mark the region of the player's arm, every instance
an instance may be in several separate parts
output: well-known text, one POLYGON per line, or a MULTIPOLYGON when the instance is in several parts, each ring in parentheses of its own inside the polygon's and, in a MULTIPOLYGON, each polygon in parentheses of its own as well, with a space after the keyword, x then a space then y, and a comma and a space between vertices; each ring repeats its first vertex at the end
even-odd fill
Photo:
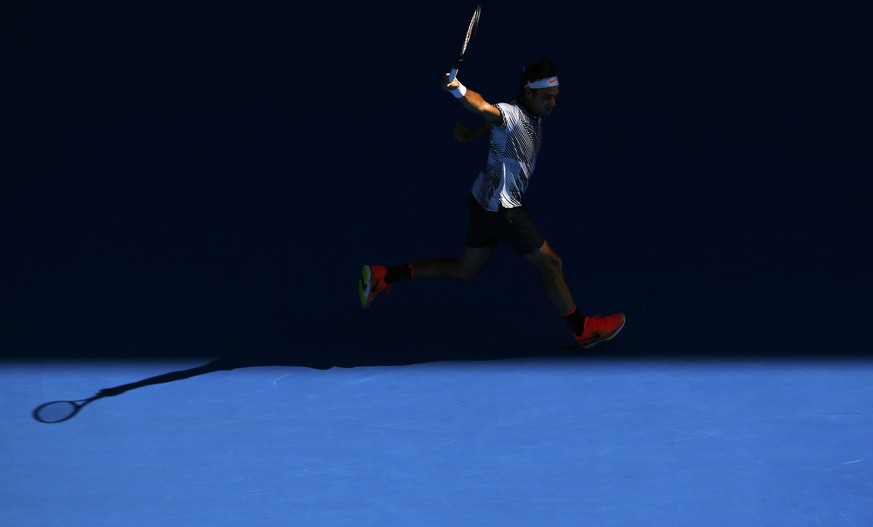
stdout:
POLYGON ((491 124, 488 120, 484 120, 471 130, 461 123, 455 123, 453 130, 454 138, 458 141, 464 144, 468 143, 483 135, 487 135, 490 131, 491 124))
POLYGON ((488 122, 498 122, 502 120, 502 115, 497 107, 489 103, 477 92, 462 86, 457 77, 451 83, 447 83, 448 75, 445 75, 442 84, 444 90, 449 92, 456 97, 467 110, 480 116, 488 122))

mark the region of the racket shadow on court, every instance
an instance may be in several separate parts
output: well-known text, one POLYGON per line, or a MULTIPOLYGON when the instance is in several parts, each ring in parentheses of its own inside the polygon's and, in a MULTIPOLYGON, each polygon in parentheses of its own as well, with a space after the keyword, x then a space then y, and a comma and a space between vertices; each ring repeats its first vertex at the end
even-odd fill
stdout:
POLYGON ((86 406, 101 399, 118 396, 135 389, 183 380, 218 371, 224 371, 247 367, 270 366, 289 366, 327 369, 337 365, 330 357, 321 356, 317 357, 291 353, 265 353, 261 354, 247 354, 243 356, 232 354, 224 355, 201 366, 162 374, 119 386, 101 389, 90 398, 77 400, 57 400, 44 403, 36 407, 32 412, 32 417, 41 423, 52 424, 64 422, 73 418, 86 406))
POLYGON ((234 361, 223 358, 219 358, 201 366, 193 368, 171 372, 151 377, 135 382, 114 387, 101 389, 96 394, 89 398, 80 400, 61 400, 44 403, 35 408, 32 412, 33 418, 40 422, 49 424, 60 423, 72 419, 86 406, 100 399, 117 396, 132 390, 144 387, 187 379, 196 376, 218 371, 231 369, 235 368, 234 361))

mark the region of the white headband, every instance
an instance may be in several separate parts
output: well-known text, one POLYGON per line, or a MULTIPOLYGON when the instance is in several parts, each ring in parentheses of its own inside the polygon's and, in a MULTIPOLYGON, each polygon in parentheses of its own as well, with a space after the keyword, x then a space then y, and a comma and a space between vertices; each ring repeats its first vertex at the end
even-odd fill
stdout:
POLYGON ((533 81, 529 81, 525 86, 532 89, 539 89, 558 86, 559 85, 557 75, 549 78, 545 78, 533 81))

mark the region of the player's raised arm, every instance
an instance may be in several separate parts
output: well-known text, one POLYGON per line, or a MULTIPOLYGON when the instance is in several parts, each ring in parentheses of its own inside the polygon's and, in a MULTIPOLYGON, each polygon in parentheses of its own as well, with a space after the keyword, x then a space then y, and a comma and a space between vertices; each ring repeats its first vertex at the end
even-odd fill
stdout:
POLYGON ((467 88, 461 83, 457 77, 449 83, 448 80, 449 75, 445 74, 443 78, 442 86, 444 90, 450 93, 457 98, 465 108, 490 122, 499 122, 502 118, 501 113, 497 108, 486 101, 479 93, 467 88))

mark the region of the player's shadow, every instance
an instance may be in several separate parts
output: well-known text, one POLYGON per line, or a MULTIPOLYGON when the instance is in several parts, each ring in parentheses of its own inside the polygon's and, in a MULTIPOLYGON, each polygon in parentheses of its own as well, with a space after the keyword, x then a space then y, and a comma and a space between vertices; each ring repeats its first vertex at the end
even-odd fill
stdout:
POLYGON ((587 357, 577 348, 572 346, 535 352, 506 349, 502 352, 462 349, 452 349, 429 353, 414 353, 394 347, 370 343, 360 348, 352 349, 355 345, 339 346, 335 352, 327 352, 323 349, 311 348, 318 351, 307 352, 280 350, 251 353, 228 352, 201 366, 161 374, 130 383, 102 389, 88 399, 77 401, 56 401, 39 406, 32 412, 35 420, 45 423, 63 422, 75 416, 79 409, 100 399, 117 396, 135 389, 184 380, 209 373, 253 367, 282 366, 308 368, 325 370, 336 367, 347 368, 369 366, 402 366, 420 363, 444 361, 481 361, 538 357, 564 357, 568 356, 587 357), (51 420, 40 417, 40 412, 50 404, 62 403, 69 413, 51 420))

